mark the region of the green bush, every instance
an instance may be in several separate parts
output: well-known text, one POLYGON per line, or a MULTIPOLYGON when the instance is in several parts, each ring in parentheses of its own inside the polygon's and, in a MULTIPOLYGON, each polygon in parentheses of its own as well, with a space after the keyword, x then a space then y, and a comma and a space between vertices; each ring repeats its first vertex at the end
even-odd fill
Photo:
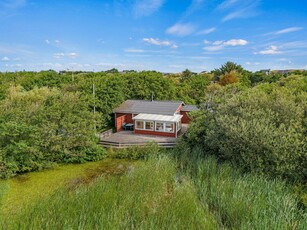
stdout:
POLYGON ((18 173, 22 173, 41 169, 47 167, 54 162, 81 163, 86 161, 102 159, 105 154, 105 150, 97 145, 98 140, 94 131, 94 118, 92 112, 88 111, 86 100, 78 93, 62 92, 56 89, 41 88, 28 91, 24 91, 21 87, 12 87, 9 91, 9 96, 4 100, 0 101, 0 177, 9 177, 18 173))
POLYGON ((230 94, 231 88, 225 88, 224 94, 220 95, 215 98, 216 103, 210 111, 205 109, 197 114, 194 122, 191 126, 187 135, 187 142, 192 146, 202 146, 205 154, 215 155, 224 160, 228 160, 248 171, 260 172, 275 177, 279 177, 287 179, 291 181, 302 182, 306 179, 307 173, 307 156, 306 152, 307 144, 307 93, 304 91, 294 91, 286 85, 280 87, 277 85, 260 85, 257 87, 237 91, 233 94, 230 94))
POLYGON ((137 160, 140 159, 146 159, 149 157, 151 157, 159 154, 163 151, 159 147, 155 142, 148 142, 146 145, 142 146, 135 146, 119 149, 110 149, 108 152, 108 156, 112 158, 125 159, 137 160))

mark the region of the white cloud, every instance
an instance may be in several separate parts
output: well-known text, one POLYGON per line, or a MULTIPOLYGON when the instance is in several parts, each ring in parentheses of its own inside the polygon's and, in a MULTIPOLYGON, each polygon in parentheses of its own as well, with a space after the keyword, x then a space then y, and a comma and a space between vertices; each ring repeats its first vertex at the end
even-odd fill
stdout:
POLYGON ((168 67, 178 69, 183 69, 187 66, 183 65, 168 65, 168 67))
POLYGON ((194 32, 196 28, 195 27, 195 26, 189 23, 181 24, 183 23, 176 23, 176 24, 170 27, 166 30, 166 33, 181 36, 185 36, 190 34, 194 32))
POLYGON ((224 1, 216 7, 218 8, 216 9, 222 10, 233 6, 239 1, 237 0, 226 0, 224 1))
POLYGON ((6 62, 10 61, 10 58, 9 58, 6 56, 2 58, 1 61, 6 62))
POLYGON ((207 28, 209 29, 202 30, 198 32, 197 31, 197 35, 202 35, 205 34, 203 35, 209 34, 217 30, 215 29, 217 28, 213 27, 211 28, 207 28))
POLYGON ((143 41, 149 44, 161 46, 168 46, 174 49, 178 48, 178 46, 170 41, 166 40, 162 41, 158 39, 150 38, 144 38, 143 41))
MULTIPOLYGON (((203 48, 204 50, 209 51, 217 51, 223 49, 224 47, 231 46, 244 46, 248 44, 248 41, 241 39, 233 39, 226 41, 220 40, 212 42, 212 46, 207 46, 203 48)), ((206 44, 211 44, 211 42, 206 40, 203 42, 206 44)))
POLYGON ((23 66, 20 64, 11 64, 10 67, 13 68, 19 68, 23 66))
POLYGON ((63 53, 55 53, 53 56, 53 57, 58 59, 63 57, 66 55, 63 53))
POLYGON ((231 40, 223 42, 223 45, 228 46, 243 46, 248 44, 249 43, 245 40, 241 39, 231 39, 231 40))
POLYGON ((148 16, 152 14, 161 8, 165 0, 135 0, 135 2, 133 6, 133 11, 135 16, 138 17, 144 16, 148 16))
POLYGON ((225 47, 221 45, 215 45, 213 46, 209 46, 203 47, 204 50, 209 51, 218 51, 223 49, 225 47))
POLYGON ((222 23, 233 19, 243 18, 247 18, 255 16, 259 14, 258 5, 262 2, 259 0, 240 0, 236 1, 226 1, 219 6, 218 9, 221 10, 228 11, 227 15, 222 19, 222 23))
POLYGON ((48 45, 55 46, 59 46, 60 42, 59 40, 55 40, 45 39, 45 41, 44 42, 48 45))
POLYGON ((248 16, 245 16, 245 11, 243 8, 242 10, 238 10, 230 13, 225 16, 222 20, 223 22, 238 18, 244 18, 248 16))
POLYGON ((67 53, 66 56, 73 59, 79 56, 79 54, 74 52, 70 52, 72 53, 67 53))
POLYGON ((273 46, 271 46, 264 50, 257 52, 253 53, 255 54, 270 55, 280 54, 283 52, 279 51, 279 50, 277 46, 271 45, 273 46))
POLYGON ((187 17, 192 14, 196 11, 201 9, 202 6, 205 1, 203 0, 192 0, 192 3, 190 5, 187 9, 185 13, 184 12, 184 17, 187 17))
POLYGON ((150 44, 154 45, 165 46, 170 46, 171 44, 171 42, 166 40, 164 41, 158 40, 160 39, 148 38, 144 38, 143 41, 150 44))
POLYGON ((126 67, 126 65, 121 63, 106 63, 103 62, 95 64, 97 67, 102 67, 115 68, 126 67))
POLYGON ((58 59, 66 57, 69 58, 73 59, 78 57, 79 55, 79 54, 75 52, 72 52, 68 53, 56 53, 52 56, 57 59, 58 59))
POLYGON ((142 53, 145 51, 141 49, 124 49, 125 52, 132 53, 142 53))
POLYGON ((57 68, 58 69, 62 67, 62 64, 58 63, 53 63, 50 62, 46 63, 42 63, 41 66, 47 68, 57 68))
POLYGON ((279 35, 277 34, 284 34, 292 32, 299 31, 305 29, 302 27, 291 27, 281 30, 278 31, 273 34, 279 35))
POLYGON ((224 41, 218 40, 219 41, 215 41, 211 44, 215 45, 219 45, 223 44, 224 41))

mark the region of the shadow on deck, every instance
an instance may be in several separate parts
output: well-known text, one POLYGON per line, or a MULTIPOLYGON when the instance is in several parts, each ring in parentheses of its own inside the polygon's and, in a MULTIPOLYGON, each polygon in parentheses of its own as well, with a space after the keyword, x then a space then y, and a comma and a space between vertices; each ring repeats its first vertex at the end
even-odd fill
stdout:
POLYGON ((123 148, 131 146, 142 146, 149 142, 153 142, 157 143, 160 147, 167 148, 174 148, 177 143, 178 139, 181 136, 186 132, 188 127, 187 125, 183 125, 181 130, 178 135, 178 138, 157 136, 151 135, 146 135, 136 134, 135 135, 133 131, 121 131, 116 133, 112 133, 110 136, 101 138, 100 140, 100 144, 104 147, 109 148, 109 147, 118 148, 123 148))

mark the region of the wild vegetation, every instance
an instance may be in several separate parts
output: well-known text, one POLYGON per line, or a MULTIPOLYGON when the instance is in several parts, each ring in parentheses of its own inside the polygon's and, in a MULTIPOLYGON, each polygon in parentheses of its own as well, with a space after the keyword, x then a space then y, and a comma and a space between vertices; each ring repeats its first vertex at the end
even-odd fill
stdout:
MULTIPOLYGON (((158 149, 154 155, 147 155, 146 160, 125 168, 126 173, 119 177, 104 174, 88 182, 79 183, 78 186, 71 186, 71 182, 52 193, 26 205, 11 217, 9 208, 1 214, 3 218, 0 225, 4 229, 39 229, 72 228, 89 229, 112 228, 158 229, 162 228, 175 229, 217 229, 221 228, 230 229, 257 229, 261 228, 296 229, 305 229, 307 225, 303 211, 297 208, 297 199, 284 182, 277 180, 271 180, 264 177, 251 174, 242 175, 240 171, 235 169, 228 164, 219 164, 214 156, 203 158, 198 150, 189 153, 174 151, 174 159, 169 151, 167 155, 158 149)), ((136 151, 143 154, 147 149, 141 148, 136 151)), ((118 161, 114 168, 123 168, 118 161)), ((131 152, 137 150, 131 148, 131 152)), ((23 186, 27 187, 27 181, 23 186)))
MULTIPOLYGON (((169 228, 184 229, 188 228, 263 229, 306 229, 307 185, 307 71, 295 71, 285 74, 257 72, 252 73, 229 61, 219 68, 208 73, 197 74, 187 70, 179 74, 164 74, 153 71, 128 71, 121 73, 116 70, 101 72, 58 72, 53 71, 0 73, 0 178, 7 178, 24 173, 53 167, 58 164, 77 163, 100 160, 106 157, 124 159, 139 160, 133 167, 125 167, 120 176, 107 176, 99 170, 88 183, 78 182, 74 187, 62 182, 72 177, 58 177, 64 180, 44 197, 36 197, 21 206, 23 211, 15 210, 14 219, 7 205, 12 189, 8 179, 0 181, 0 220, 0 226, 5 229, 53 228, 102 228, 169 228), (126 99, 151 99, 152 95, 157 100, 182 100, 186 103, 199 105, 200 111, 193 114, 193 119, 188 132, 174 151, 166 152, 151 144, 145 148, 131 148, 118 151, 107 151, 98 146, 97 132, 113 126, 112 109, 126 99)), ((76 170, 75 175, 84 175, 76 170)))

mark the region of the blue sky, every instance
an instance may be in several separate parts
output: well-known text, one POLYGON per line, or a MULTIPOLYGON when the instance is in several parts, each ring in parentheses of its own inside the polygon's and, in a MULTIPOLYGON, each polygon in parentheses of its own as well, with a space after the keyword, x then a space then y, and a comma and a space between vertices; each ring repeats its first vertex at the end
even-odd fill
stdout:
POLYGON ((217 68, 227 61, 233 61, 252 71, 265 68, 278 69, 307 69, 307 17, 306 4, 304 0, 199 0, 73 0, 0 0, 0 71, 33 70, 51 69, 60 70, 82 70, 99 71, 114 68, 121 70, 129 69, 142 70, 156 70, 164 72, 179 72, 187 68, 196 72, 217 68))

